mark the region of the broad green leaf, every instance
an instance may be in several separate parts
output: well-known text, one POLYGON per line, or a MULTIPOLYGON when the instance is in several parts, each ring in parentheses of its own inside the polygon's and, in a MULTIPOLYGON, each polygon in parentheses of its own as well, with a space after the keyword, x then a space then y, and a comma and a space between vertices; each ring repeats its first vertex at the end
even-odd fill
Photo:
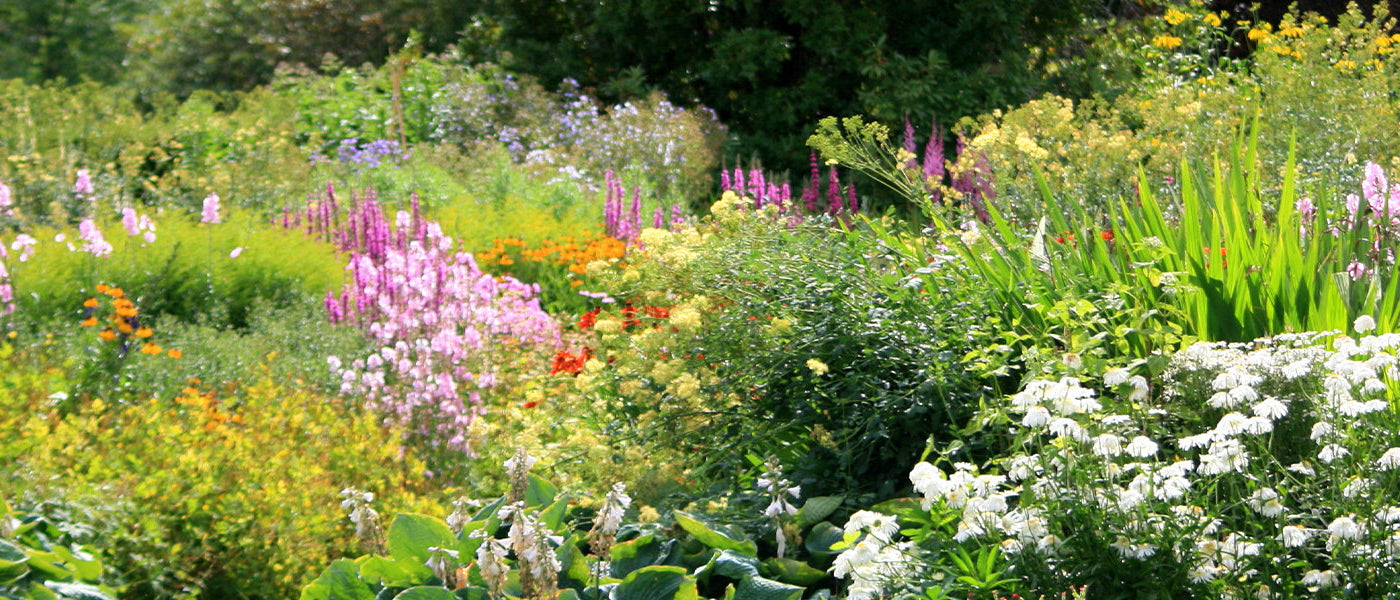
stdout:
POLYGON ((407 570, 395 560, 387 557, 368 555, 355 560, 357 561, 359 578, 372 584, 378 584, 391 587, 406 587, 416 583, 416 579, 411 572, 407 570))
POLYGON ((375 600, 375 593, 367 583, 360 578, 356 562, 346 559, 341 559, 332 562, 315 581, 303 588, 300 598, 304 600, 375 600))
POLYGON ((8 583, 18 579, 28 572, 28 556, 23 549, 0 538, 0 584, 8 583))
POLYGON ((610 576, 617 578, 623 578, 633 571, 648 566, 664 564, 675 546, 675 540, 662 541, 657 539, 654 534, 648 534, 630 541, 616 544, 610 549, 609 554, 611 559, 609 572, 610 576))
POLYGON ((69 566, 78 580, 89 581, 96 580, 102 575, 103 567, 100 561, 80 548, 72 548, 61 546, 55 546, 54 551, 63 563, 69 566))
POLYGON ((528 477, 529 481, 525 491, 525 496, 524 500, 527 507, 539 507, 546 506, 554 502, 557 493, 557 489, 553 484, 546 480, 531 474, 528 477))
POLYGON ((840 552, 831 548, 844 540, 844 531, 828 522, 822 522, 814 526, 808 534, 805 540, 804 545, 808 552, 817 557, 830 556, 840 552))
POLYGON ((721 576, 741 582, 744 578, 759 575, 759 562, 755 557, 734 552, 726 549, 714 555, 708 563, 696 571, 697 578, 708 580, 708 576, 712 574, 721 576))
POLYGON ((593 571, 595 562, 587 556, 580 550, 581 534, 576 533, 559 546, 556 554, 561 566, 559 578, 562 586, 571 590, 582 590, 589 586, 596 575, 593 571))
POLYGON ((839 508, 844 500, 844 496, 821 496, 807 499, 796 515, 797 521, 801 527, 806 528, 821 521, 831 515, 835 510, 839 508))
POLYGON ((735 600, 799 600, 805 588, 785 584, 758 576, 753 576, 744 579, 736 589, 735 600))
POLYGON ((539 517, 542 524, 545 528, 551 531, 557 531, 560 529, 568 509, 569 499, 565 497, 561 497, 556 500, 541 512, 539 517))
POLYGON ((48 552, 32 549, 27 552, 29 560, 27 564, 31 570, 46 574, 48 579, 64 580, 75 577, 73 571, 66 566, 62 564, 61 557, 55 552, 48 552))
POLYGON ((394 600, 458 600, 454 594, 445 588, 437 586, 417 586, 405 590, 394 597, 394 600))
MULTIPOLYGON (((455 590, 453 593, 458 600, 490 600, 489 590, 482 587, 472 586, 468 586, 455 590)), ((565 592, 572 592, 572 590, 564 590, 559 597, 561 600, 567 598, 565 592)))
POLYGON ((685 568, 670 566, 649 566, 632 572, 619 584, 613 589, 610 595, 611 600, 698 600, 698 593, 695 579, 687 574, 685 568))
POLYGON ((805 587, 809 587, 829 576, 827 572, 815 568, 803 562, 787 558, 775 558, 763 561, 764 574, 781 582, 805 587))
POLYGON ((409 513, 399 513, 388 529, 388 546, 390 554, 401 566, 410 572, 426 577, 426 573, 430 572, 426 565, 430 555, 429 548, 457 548, 458 542, 443 520, 426 515, 409 513))
POLYGON ((696 518, 682 511, 674 511, 673 513, 678 525, 702 543, 718 550, 732 550, 752 556, 757 554, 756 544, 752 541, 744 539, 721 532, 707 525, 696 518))
POLYGON ((116 600, 114 596, 94 585, 83 583, 68 583, 49 581, 43 584, 51 590, 60 598, 67 600, 116 600))

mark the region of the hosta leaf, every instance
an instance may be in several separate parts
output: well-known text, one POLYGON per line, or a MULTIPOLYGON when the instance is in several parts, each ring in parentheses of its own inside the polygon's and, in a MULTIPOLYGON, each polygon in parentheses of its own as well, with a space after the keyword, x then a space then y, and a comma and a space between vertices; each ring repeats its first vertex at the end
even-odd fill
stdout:
POLYGON ((685 568, 670 566, 649 566, 632 572, 619 584, 613 589, 610 595, 611 600, 698 600, 698 593, 695 579, 687 574, 685 568))
POLYGON ((693 516, 682 511, 674 511, 673 513, 678 525, 702 543, 710 547, 720 550, 731 550, 752 556, 757 554, 756 544, 750 540, 743 539, 737 536, 724 533, 702 522, 693 516))

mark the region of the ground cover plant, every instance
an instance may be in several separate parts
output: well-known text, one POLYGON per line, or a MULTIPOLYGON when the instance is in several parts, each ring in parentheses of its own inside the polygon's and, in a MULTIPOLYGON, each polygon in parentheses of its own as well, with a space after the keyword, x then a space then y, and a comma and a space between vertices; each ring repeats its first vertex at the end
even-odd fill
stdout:
MULTIPOLYGON (((814 134, 801 172, 767 170, 746 144, 753 122, 732 136, 694 97, 649 94, 649 72, 595 65, 560 86, 518 72, 519 23, 472 20, 455 50, 438 29, 348 53, 313 68, 264 62, 278 52, 304 63, 321 29, 190 71, 175 87, 247 68, 274 83, 246 92, 189 91, 180 97, 93 82, 0 82, 0 481, 0 596, 19 598, 488 598, 791 600, 902 598, 1380 598, 1400 579, 1395 386, 1400 308, 1395 249, 1400 207, 1393 145, 1393 25, 1382 7, 1287 15, 1270 22, 1189 2, 1160 2, 1040 46, 1000 48, 1029 62, 986 74, 1001 93, 1054 80, 1092 95, 1001 95, 1002 109, 960 120, 939 105, 985 101, 925 85, 943 58, 897 52, 844 58, 867 68, 822 96, 867 98, 860 109, 768 140, 814 134)), ((104 19, 148 21, 128 38, 166 54, 132 57, 141 79, 183 59, 172 43, 216 50, 248 41, 228 38, 201 45, 159 32, 174 22, 239 24, 253 5, 202 20, 184 4, 145 16, 124 4, 104 19)), ((715 32, 729 54, 692 68, 696 90, 773 39, 769 25, 818 17, 793 13, 715 32)), ((724 107, 761 106, 762 69, 720 99, 724 107)), ((266 3, 280 28, 323 5, 266 3)), ((354 27, 386 36, 402 23, 369 18, 354 27)), ((579 26, 584 38, 621 22, 579 26)))

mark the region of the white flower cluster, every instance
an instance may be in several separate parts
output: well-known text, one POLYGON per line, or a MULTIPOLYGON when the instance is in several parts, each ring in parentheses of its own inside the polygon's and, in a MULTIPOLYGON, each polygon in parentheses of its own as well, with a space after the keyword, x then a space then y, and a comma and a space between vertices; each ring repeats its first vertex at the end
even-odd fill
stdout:
POLYGON ((868 511, 858 511, 850 517, 844 528, 845 540, 848 545, 837 557, 831 570, 837 578, 850 577, 851 582, 846 594, 849 600, 871 600, 888 595, 888 587, 913 580, 919 572, 920 563, 917 559, 916 546, 910 541, 894 542, 899 530, 896 517, 868 511))
POLYGON ((1211 415, 1205 430, 1185 428, 1162 407, 1150 406, 1147 379, 1118 368, 1103 373, 1104 396, 1073 378, 1031 382, 1004 407, 1023 429, 1015 453, 995 461, 1003 474, 985 473, 972 464, 954 463, 950 472, 923 461, 909 475, 928 510, 938 503, 961 512, 955 539, 993 538, 1007 553, 1032 552, 1047 557, 1064 556, 1062 536, 1075 539, 1076 528, 1091 526, 1126 560, 1149 560, 1161 556, 1190 565, 1189 578, 1198 585, 1217 580, 1261 598, 1287 588, 1276 568, 1285 555, 1299 564, 1331 568, 1296 572, 1294 582, 1315 589, 1348 584, 1350 577, 1400 574, 1400 501, 1388 491, 1400 466, 1400 409, 1395 408, 1399 335, 1366 336, 1356 340, 1332 332, 1280 336, 1247 344, 1197 343, 1174 356, 1164 378, 1163 397, 1173 406, 1188 406, 1192 415, 1211 415), (1064 507, 1083 507, 1097 515, 1092 524, 1069 521, 1064 507), (1221 496, 1221 490, 1238 490, 1239 497, 1221 496))

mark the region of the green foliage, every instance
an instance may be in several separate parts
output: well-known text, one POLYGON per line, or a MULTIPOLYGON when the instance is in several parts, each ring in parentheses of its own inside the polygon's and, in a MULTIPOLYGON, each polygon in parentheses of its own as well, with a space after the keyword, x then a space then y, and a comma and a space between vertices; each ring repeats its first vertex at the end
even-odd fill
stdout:
MULTIPOLYGON (((228 204, 266 210, 313 189, 306 153, 293 144, 295 106, 265 90, 244 94, 199 93, 182 104, 165 95, 151 100, 155 104, 143 110, 122 89, 90 83, 30 85, 18 80, 0 81, 0 180, 11 188, 15 204, 29 224, 66 225, 91 214, 91 200, 110 207, 181 207, 198 211, 200 200, 213 191, 228 204), (78 199, 72 191, 78 169, 89 169, 95 191, 91 198, 78 199)), ((7 219, 0 222, 8 230, 20 224, 7 219)))
POLYGON ((76 232, 42 229, 32 232, 40 240, 32 257, 12 268, 15 287, 22 298, 19 314, 31 320, 68 319, 81 312, 82 303, 98 282, 119 286, 151 317, 235 328, 246 328, 255 305, 282 308, 320 299, 328 292, 340 288, 345 263, 331 246, 300 234, 258 222, 246 214, 236 214, 219 224, 195 223, 187 217, 174 215, 164 218, 156 214, 156 240, 147 243, 141 235, 129 236, 115 222, 101 221, 99 226, 115 249, 110 256, 100 257, 67 247, 78 239, 76 232), (65 242, 53 242, 57 233, 64 233, 65 242))
POLYGON ((981 390, 982 381, 955 364, 972 347, 966 333, 982 320, 978 288, 959 283, 954 268, 930 268, 924 258, 884 243, 857 226, 847 229, 814 221, 795 226, 768 213, 738 212, 728 194, 711 210, 717 217, 698 232, 642 236, 648 255, 636 257, 608 289, 635 308, 600 316, 592 329, 603 334, 599 356, 611 363, 597 374, 607 393, 623 396, 611 415, 635 434, 692 451, 709 474, 724 477, 750 469, 746 455, 776 455, 813 494, 854 490, 893 494, 910 463, 896 449, 911 440, 946 439, 963 421, 981 390), (678 331, 672 338, 643 316, 643 306, 670 305, 668 320, 678 331))
POLYGON ((22 0, 4 0, 0 5, 0 79, 17 78, 36 83, 62 78, 74 82, 86 79, 110 83, 122 76, 122 61, 126 54, 125 41, 133 22, 143 13, 151 9, 151 3, 140 0, 61 0, 39 3, 22 0))
POLYGON ((110 577, 102 563, 91 551, 96 531, 91 525, 77 521, 72 507, 50 504, 16 512, 8 503, 0 502, 0 597, 9 599, 116 600, 115 590, 104 583, 110 577))
POLYGON ((383 427, 374 416, 360 413, 336 399, 290 389, 263 379, 239 388, 214 388, 195 383, 179 395, 117 406, 98 400, 81 403, 66 417, 53 410, 49 394, 67 387, 62 378, 35 377, 50 365, 28 355, 8 357, 0 397, 0 427, 15 433, 0 444, 0 490, 9 497, 39 500, 58 498, 92 507, 90 521, 97 531, 89 551, 98 551, 116 575, 107 582, 124 588, 124 598, 212 596, 288 597, 328 558, 353 548, 352 532, 339 524, 338 492, 347 485, 373 490, 394 504, 415 508, 423 465, 398 447, 399 433, 383 427))
POLYGON ((962 0, 836 4, 794 0, 772 3, 715 4, 698 0, 603 4, 580 2, 499 2, 490 9, 502 23, 501 46, 513 56, 507 67, 535 74, 547 83, 575 77, 585 87, 621 91, 637 88, 641 81, 676 98, 693 99, 715 110, 736 133, 743 152, 757 152, 773 170, 802 171, 801 131, 810 129, 818 115, 866 113, 891 123, 907 115, 924 124, 934 116, 969 115, 1031 97, 1043 85, 1027 57, 1027 47, 1048 42, 1079 26, 1079 19, 1088 9, 1087 3, 1022 0, 992 3, 962 0))

